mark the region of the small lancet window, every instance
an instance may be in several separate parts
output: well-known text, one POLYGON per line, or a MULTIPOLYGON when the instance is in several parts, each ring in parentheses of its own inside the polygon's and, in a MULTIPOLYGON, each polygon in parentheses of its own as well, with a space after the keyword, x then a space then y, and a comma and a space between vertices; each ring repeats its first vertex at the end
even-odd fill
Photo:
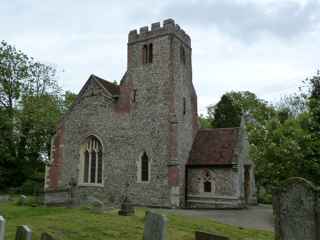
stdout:
POLYGON ((133 89, 132 96, 132 102, 135 103, 136 102, 137 90, 138 89, 133 89))
POLYGON ((149 159, 146 153, 147 152, 144 152, 141 158, 141 181, 149 181, 149 159))
POLYGON ((147 64, 148 62, 148 46, 147 45, 143 45, 142 56, 143 59, 142 60, 143 64, 147 64))
POLYGON ((183 101, 183 115, 187 114, 186 113, 186 99, 184 96, 183 101))
POLYGON ((153 61, 153 45, 151 42, 149 45, 149 53, 148 51, 149 57, 149 63, 152 63, 153 61))
POLYGON ((183 64, 186 64, 186 56, 185 49, 182 45, 180 48, 180 59, 183 64))
POLYGON ((212 190, 212 186, 210 181, 206 181, 203 183, 204 187, 204 192, 211 192, 212 190))

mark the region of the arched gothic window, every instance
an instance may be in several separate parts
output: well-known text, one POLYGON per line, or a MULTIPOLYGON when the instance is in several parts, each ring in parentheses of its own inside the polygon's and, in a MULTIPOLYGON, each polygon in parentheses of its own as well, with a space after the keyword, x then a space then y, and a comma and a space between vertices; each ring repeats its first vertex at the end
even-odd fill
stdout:
POLYGON ((215 192, 215 188, 214 181, 209 171, 207 171, 209 170, 205 171, 201 180, 202 188, 203 192, 208 193, 213 193, 215 192))
POLYGON ((148 180, 149 182, 149 159, 145 151, 141 157, 141 181, 147 182, 148 180))
POLYGON ((212 186, 210 181, 206 181, 202 184, 204 184, 204 192, 211 192, 212 190, 211 191, 212 186))
POLYGON ((83 143, 81 147, 82 165, 82 182, 86 184, 102 184, 103 175, 102 146, 100 142, 96 137, 92 136, 91 136, 86 139, 86 140, 84 144, 83 143))

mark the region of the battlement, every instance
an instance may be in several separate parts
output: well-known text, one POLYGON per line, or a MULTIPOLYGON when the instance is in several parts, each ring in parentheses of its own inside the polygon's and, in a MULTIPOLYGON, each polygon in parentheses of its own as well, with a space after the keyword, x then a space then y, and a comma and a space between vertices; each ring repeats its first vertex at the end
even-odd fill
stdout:
POLYGON ((174 23, 176 22, 172 19, 167 19, 163 21, 163 26, 161 26, 160 22, 153 23, 151 24, 151 28, 150 30, 148 26, 141 27, 139 30, 139 34, 137 30, 133 30, 129 32, 128 39, 128 44, 130 44, 141 41, 145 41, 145 40, 154 38, 162 35, 173 34, 182 41, 188 46, 191 47, 191 40, 188 34, 186 34, 184 30, 180 28, 181 27, 177 24, 174 23))

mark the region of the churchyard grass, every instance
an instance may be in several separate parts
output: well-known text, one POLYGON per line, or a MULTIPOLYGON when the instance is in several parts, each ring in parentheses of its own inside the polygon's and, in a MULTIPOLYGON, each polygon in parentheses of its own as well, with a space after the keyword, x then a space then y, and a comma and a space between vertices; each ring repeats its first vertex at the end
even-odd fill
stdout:
MULTIPOLYGON (((117 210, 112 211, 102 214, 95 214, 83 208, 41 207, 19 206, 12 203, 0 203, 0 214, 7 220, 6 227, 6 239, 14 239, 15 232, 18 225, 27 225, 33 230, 33 239, 40 239, 41 232, 47 232, 53 235, 57 239, 80 240, 104 240, 108 239, 113 240, 141 240, 143 235, 144 219, 146 209, 141 208, 137 208, 135 216, 119 216, 117 210)), ((168 240, 193 240, 195 230, 202 231, 212 232, 230 237, 230 239, 239 240, 270 240, 274 238, 273 232, 244 229, 219 223, 209 219, 198 217, 191 217, 168 214, 168 240)))

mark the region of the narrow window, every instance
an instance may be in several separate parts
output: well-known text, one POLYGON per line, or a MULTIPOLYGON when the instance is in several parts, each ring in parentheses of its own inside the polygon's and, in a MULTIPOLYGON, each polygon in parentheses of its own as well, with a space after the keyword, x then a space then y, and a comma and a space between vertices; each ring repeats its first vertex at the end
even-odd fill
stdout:
POLYGON ((153 61, 153 45, 151 42, 149 45, 149 49, 148 53, 149 57, 148 55, 149 58, 148 61, 149 59, 148 63, 152 63, 153 61))
POLYGON ((143 45, 142 56, 142 60, 143 64, 147 64, 148 62, 148 46, 147 45, 143 45))
POLYGON ((211 182, 210 181, 206 181, 202 184, 204 184, 204 192, 211 192, 212 190, 211 182))
POLYGON ((132 101, 133 103, 137 101, 136 100, 137 89, 133 89, 132 97, 132 101))
POLYGON ((103 151, 99 150, 98 155, 98 178, 97 182, 100 183, 102 183, 102 152, 103 151))
POLYGON ((184 96, 183 101, 183 115, 187 114, 186 113, 186 99, 184 96))
POLYGON ((141 158, 141 181, 148 181, 149 179, 149 160, 147 154, 144 152, 141 158))
POLYGON ((180 48, 180 59, 183 64, 186 64, 186 56, 185 49, 182 45, 180 48))
POLYGON ((91 183, 95 183, 96 181, 96 153, 97 152, 93 151, 91 153, 91 183))
POLYGON ((88 176, 89 170, 89 152, 87 151, 85 151, 84 158, 84 182, 87 183, 88 183, 88 178, 89 174, 88 176))

